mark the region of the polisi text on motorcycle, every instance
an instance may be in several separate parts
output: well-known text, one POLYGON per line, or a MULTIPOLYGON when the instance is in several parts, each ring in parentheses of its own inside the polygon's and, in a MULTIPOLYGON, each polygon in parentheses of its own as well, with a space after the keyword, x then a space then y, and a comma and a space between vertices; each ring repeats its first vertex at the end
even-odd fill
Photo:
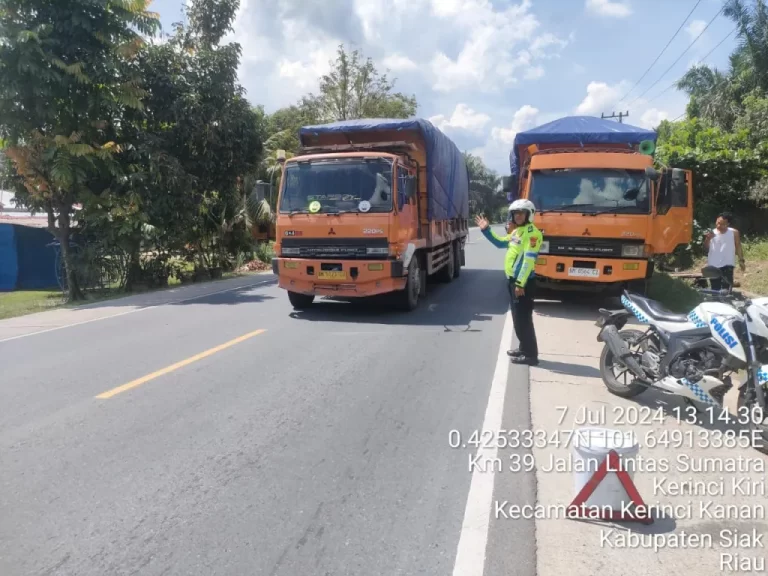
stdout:
POLYGON ((737 345, 738 341, 734 337, 716 317, 713 317, 710 322, 713 327, 715 331, 723 340, 728 347, 732 349, 737 345))

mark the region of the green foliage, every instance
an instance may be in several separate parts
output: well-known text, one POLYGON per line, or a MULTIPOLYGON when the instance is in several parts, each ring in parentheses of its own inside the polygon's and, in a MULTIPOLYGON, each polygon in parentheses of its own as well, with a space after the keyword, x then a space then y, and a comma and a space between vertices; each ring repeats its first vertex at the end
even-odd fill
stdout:
POLYGON ((341 44, 337 52, 337 57, 329 73, 321 77, 319 94, 311 94, 303 98, 301 105, 307 115, 322 123, 342 120, 372 117, 407 118, 416 114, 417 106, 416 97, 393 92, 395 82, 389 80, 386 74, 380 74, 375 67, 371 58, 364 58, 358 49, 348 53, 341 44))
POLYGON ((134 59, 143 42, 140 34, 152 34, 157 26, 156 16, 146 11, 148 0, 114 0, 110 2, 94 2, 90 0, 69 0, 65 2, 51 2, 47 0, 2 0, 0 7, 0 135, 7 143, 6 153, 17 173, 13 183, 19 202, 32 210, 47 212, 50 231, 59 238, 66 267, 70 299, 79 299, 82 295, 77 282, 69 245, 74 205, 84 203, 104 190, 93 188, 105 173, 116 178, 119 173, 113 156, 121 151, 114 141, 114 127, 128 108, 141 108, 144 95, 139 76, 127 64, 134 59))
POLYGON ((481 158, 465 152, 464 157, 469 173, 470 195, 470 213, 472 217, 483 214, 493 223, 505 220, 507 203, 506 196, 500 189, 500 179, 498 175, 484 164, 481 158))

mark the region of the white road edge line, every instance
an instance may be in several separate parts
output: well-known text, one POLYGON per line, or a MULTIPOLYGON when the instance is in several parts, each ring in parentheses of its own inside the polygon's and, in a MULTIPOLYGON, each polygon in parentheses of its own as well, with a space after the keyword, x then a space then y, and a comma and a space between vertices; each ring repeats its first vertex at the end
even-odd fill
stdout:
MULTIPOLYGON (((491 470, 484 472, 475 469, 472 473, 471 482, 464 515, 453 573, 453 576, 483 576, 485 564, 487 542, 490 522, 495 475, 491 470)), ((484 438, 489 433, 493 438, 501 427, 510 362, 507 352, 512 342, 513 325, 511 311, 507 311, 495 369, 482 428, 483 433, 480 437, 484 438)), ((493 442, 490 447, 480 447, 477 453, 481 461, 496 458, 498 450, 493 442)))
POLYGON ((253 287, 265 284, 269 282, 265 280, 252 284, 248 284, 229 288, 185 298, 121 312, 107 316, 100 317, 54 327, 38 331, 6 338, 0 339, 0 343, 6 342, 32 336, 81 325, 144 311, 170 305, 191 301, 209 296, 228 292, 240 289, 253 287))

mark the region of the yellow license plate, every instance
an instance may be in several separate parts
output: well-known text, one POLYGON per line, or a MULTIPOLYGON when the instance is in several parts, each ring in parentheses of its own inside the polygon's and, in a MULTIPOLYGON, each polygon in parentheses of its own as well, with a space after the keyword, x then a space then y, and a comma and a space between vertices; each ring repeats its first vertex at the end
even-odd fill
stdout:
POLYGON ((343 271, 319 271, 318 276, 319 279, 330 280, 346 280, 346 273, 343 271))

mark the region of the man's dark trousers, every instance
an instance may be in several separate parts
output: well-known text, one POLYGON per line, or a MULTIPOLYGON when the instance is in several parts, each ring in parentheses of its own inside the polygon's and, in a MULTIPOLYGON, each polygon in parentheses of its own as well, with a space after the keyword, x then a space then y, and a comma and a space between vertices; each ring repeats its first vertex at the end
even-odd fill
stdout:
POLYGON ((724 276, 727 282, 723 282, 720 278, 714 279, 710 279, 710 289, 715 290, 719 290, 733 288, 734 278, 734 266, 726 266, 718 268, 724 276))
POLYGON ((513 279, 508 279, 508 290, 510 295, 511 307, 514 328, 520 347, 520 351, 527 358, 538 359, 538 349, 536 336, 533 321, 534 299, 535 296, 534 291, 535 281, 531 276, 526 284, 524 296, 515 296, 515 285, 513 279))

